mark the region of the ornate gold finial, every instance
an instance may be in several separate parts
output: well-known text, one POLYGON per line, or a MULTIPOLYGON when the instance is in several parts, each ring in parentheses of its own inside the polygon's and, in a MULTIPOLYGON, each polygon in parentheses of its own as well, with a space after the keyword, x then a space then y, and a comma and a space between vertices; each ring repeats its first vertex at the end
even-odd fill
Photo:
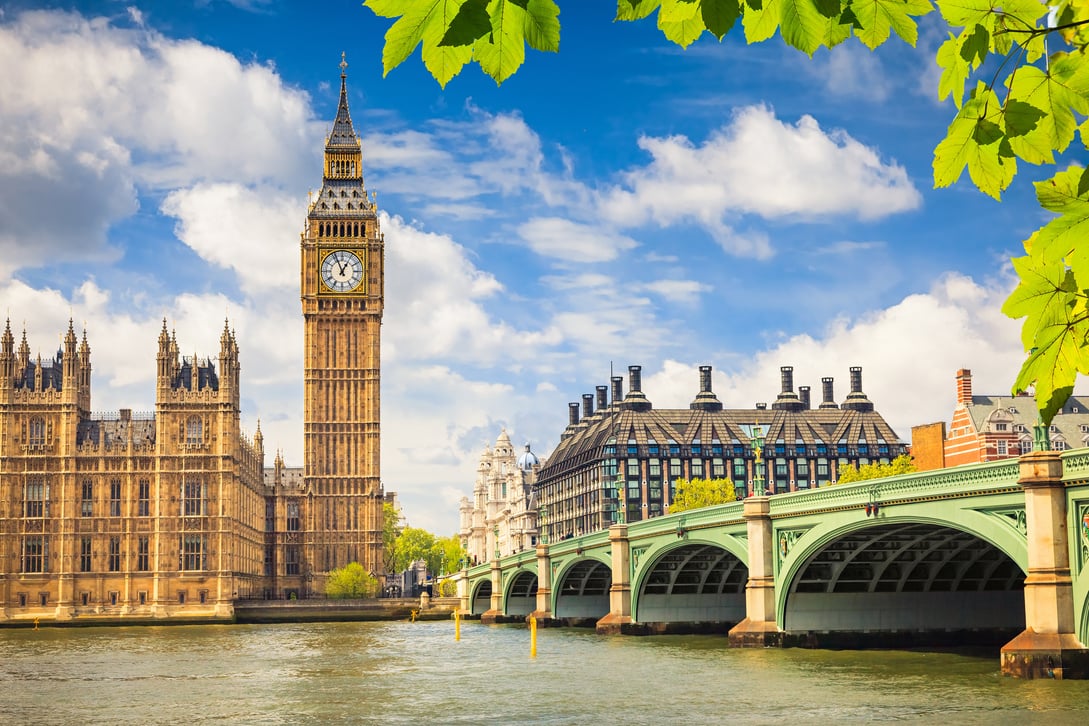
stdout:
POLYGON ((342 59, 339 65, 342 72, 342 76, 346 75, 346 69, 348 65, 346 61, 346 53, 342 51, 342 59))

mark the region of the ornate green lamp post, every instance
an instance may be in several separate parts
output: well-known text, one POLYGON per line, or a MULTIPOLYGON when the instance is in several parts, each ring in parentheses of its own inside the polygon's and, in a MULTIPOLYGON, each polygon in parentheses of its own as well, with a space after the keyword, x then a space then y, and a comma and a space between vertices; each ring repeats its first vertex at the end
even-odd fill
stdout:
POLYGON ((618 524, 625 524, 626 520, 626 483, 622 474, 618 471, 615 481, 617 485, 618 499, 618 524))
POLYGON ((752 428, 752 432, 751 439, 754 457, 753 495, 757 497, 762 497, 766 495, 764 476, 764 468, 762 456, 762 452, 764 444, 764 438, 762 427, 758 425, 752 428))
POLYGON ((495 545, 495 559, 499 559, 501 556, 500 552, 499 537, 499 527, 495 526, 493 530, 495 545))
POLYGON ((546 505, 539 508, 539 520, 538 524, 539 534, 538 541, 542 544, 548 544, 547 525, 548 508, 546 505))

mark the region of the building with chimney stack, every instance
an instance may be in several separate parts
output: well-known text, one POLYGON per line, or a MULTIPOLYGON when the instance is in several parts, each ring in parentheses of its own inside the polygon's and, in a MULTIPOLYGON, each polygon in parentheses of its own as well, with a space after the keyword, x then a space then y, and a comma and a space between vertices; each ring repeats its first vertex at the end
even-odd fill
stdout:
POLYGON ((770 406, 760 402, 750 409, 725 408, 711 389, 712 367, 699 368, 699 389, 687 409, 656 409, 641 388, 641 366, 629 366, 629 392, 623 393, 623 377, 613 377, 609 386, 596 386, 596 394, 583 394, 581 403, 569 403, 569 421, 557 446, 537 473, 536 490, 542 533, 555 540, 605 528, 622 520, 630 522, 667 513, 677 479, 724 478, 732 480, 739 499, 752 494, 756 468, 752 439, 759 434, 763 436, 763 477, 769 494, 834 484, 841 469, 875 462, 885 463, 909 451, 862 391, 862 368, 850 368, 850 389, 843 402, 835 402, 832 377, 822 379, 822 400, 813 406, 808 385, 794 390, 793 367, 781 367, 781 392, 770 406))
MULTIPOLYGON (((1011 458, 1033 451, 1034 428, 1038 420, 1036 405, 1031 395, 974 395, 971 370, 962 368, 956 372, 956 402, 948 429, 944 421, 912 427, 912 451, 918 470, 925 470, 1011 458)), ((1089 445, 1089 397, 1071 396, 1056 414, 1047 433, 1051 450, 1059 451, 1089 445)))
POLYGON ((509 434, 503 429, 493 447, 485 447, 478 465, 472 500, 466 497, 461 498, 459 536, 464 550, 472 563, 487 561, 496 555, 503 556, 531 549, 536 546, 538 538, 538 515, 534 487, 539 461, 527 442, 522 453, 516 456, 509 434))

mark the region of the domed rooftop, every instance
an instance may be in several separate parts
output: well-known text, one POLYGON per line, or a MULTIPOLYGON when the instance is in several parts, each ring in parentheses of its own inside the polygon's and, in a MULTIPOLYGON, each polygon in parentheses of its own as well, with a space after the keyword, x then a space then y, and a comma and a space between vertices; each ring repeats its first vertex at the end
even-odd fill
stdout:
POLYGON ((530 444, 526 443, 524 453, 518 458, 517 462, 518 468, 524 471, 528 471, 539 465, 539 459, 530 449, 530 444))

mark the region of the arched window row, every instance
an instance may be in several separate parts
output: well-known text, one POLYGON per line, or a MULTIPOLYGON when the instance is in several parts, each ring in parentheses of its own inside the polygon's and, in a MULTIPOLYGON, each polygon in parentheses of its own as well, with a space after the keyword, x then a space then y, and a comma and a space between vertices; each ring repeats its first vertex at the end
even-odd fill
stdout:
POLYGON ((357 222, 325 222, 319 223, 318 230, 319 237, 359 237, 365 235, 366 231, 365 223, 357 222))
POLYGON ((329 176, 334 177, 354 177, 357 173, 357 164, 355 161, 334 159, 329 161, 329 176))

